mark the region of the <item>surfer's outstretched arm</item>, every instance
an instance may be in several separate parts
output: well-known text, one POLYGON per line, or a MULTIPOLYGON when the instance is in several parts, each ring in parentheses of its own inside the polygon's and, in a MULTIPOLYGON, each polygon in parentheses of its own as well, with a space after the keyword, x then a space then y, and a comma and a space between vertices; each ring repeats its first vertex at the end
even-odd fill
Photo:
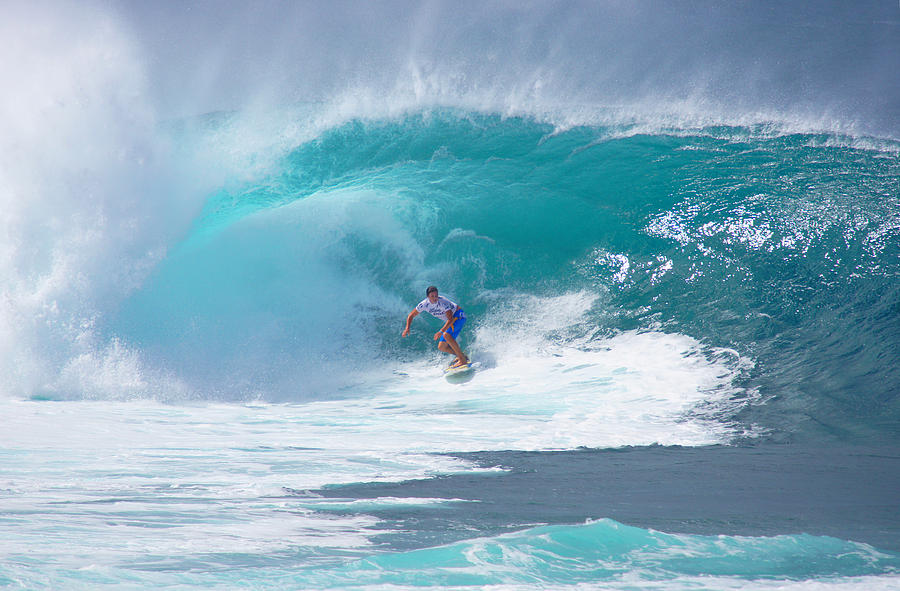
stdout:
POLYGON ((417 309, 413 309, 409 314, 406 321, 405 329, 401 333, 403 337, 409 336, 411 322, 419 313, 417 309))

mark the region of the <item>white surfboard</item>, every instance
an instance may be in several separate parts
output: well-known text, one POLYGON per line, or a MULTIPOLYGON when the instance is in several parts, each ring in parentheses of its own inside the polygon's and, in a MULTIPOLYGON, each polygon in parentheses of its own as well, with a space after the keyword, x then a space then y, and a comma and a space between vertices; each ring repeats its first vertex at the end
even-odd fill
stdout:
POLYGON ((460 366, 449 367, 444 370, 444 374, 448 381, 466 381, 474 375, 475 370, 473 362, 470 360, 467 364, 460 366))

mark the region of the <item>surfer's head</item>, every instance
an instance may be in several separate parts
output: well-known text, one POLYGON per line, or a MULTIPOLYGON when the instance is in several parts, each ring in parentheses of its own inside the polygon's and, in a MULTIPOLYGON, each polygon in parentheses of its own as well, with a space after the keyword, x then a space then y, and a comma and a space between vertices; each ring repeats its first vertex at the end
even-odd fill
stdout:
POLYGON ((426 290, 426 296, 431 300, 436 300, 438 296, 438 290, 436 286, 429 286, 426 290), (434 294, 433 296, 431 295, 434 294))

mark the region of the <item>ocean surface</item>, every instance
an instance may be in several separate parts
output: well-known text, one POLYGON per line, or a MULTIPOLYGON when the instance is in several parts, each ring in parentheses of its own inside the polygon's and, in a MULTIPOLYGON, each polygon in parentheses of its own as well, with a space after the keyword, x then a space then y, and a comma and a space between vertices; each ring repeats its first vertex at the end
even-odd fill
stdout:
POLYGON ((11 40, 0 77, 13 90, 0 101, 0 320, 0 587, 15 589, 349 589, 900 590, 900 117, 900 6, 870 1, 852 11, 838 4, 795 5, 603 4, 466 5, 471 21, 448 5, 342 4, 343 11, 267 2, 251 18, 241 5, 12 4, 0 32, 11 40), (459 340, 476 364, 474 373, 450 380, 432 338, 439 321, 420 315, 402 339, 405 317, 431 284, 465 308, 469 320, 459 340), (669 51, 638 41, 669 37, 669 51), (695 37, 677 36, 686 23, 697 26, 695 37), (696 53, 719 44, 716 58, 696 53))

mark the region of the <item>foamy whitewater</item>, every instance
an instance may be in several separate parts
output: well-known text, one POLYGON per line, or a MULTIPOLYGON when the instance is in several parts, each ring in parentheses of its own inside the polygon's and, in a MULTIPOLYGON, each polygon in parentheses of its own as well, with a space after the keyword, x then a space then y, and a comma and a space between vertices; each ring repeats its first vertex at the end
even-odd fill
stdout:
POLYGON ((900 589, 900 85, 900 5, 874 1, 844 5, 541 3, 528 5, 388 2, 326 5, 197 3, 7 3, 0 23, 0 122, 0 586, 16 589, 797 589, 900 589), (432 284, 464 307, 469 319, 460 342, 475 362, 475 373, 445 380, 432 337, 439 323, 420 315, 407 339, 400 335, 407 314, 432 284))

